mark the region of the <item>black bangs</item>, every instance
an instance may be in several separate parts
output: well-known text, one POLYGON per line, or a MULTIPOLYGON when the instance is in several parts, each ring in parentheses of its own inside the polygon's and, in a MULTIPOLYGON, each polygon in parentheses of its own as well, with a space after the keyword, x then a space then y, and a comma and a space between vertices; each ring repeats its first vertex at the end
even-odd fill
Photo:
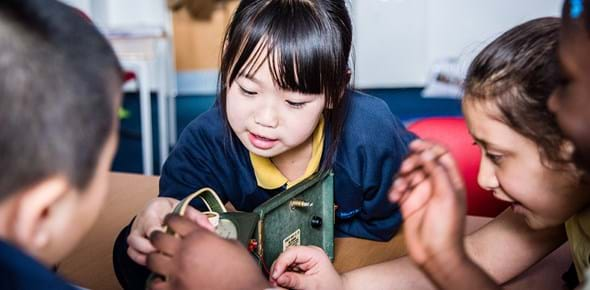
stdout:
POLYGON ((338 96, 342 93, 341 89, 343 76, 347 69, 347 63, 339 61, 341 52, 347 48, 341 47, 342 36, 335 30, 321 20, 326 19, 327 15, 318 15, 317 8, 314 12, 313 5, 319 5, 313 1, 299 1, 296 5, 291 1, 261 1, 262 3, 243 10, 241 15, 234 16, 249 20, 237 22, 244 24, 236 26, 234 31, 229 31, 228 37, 234 41, 226 47, 226 57, 232 57, 228 61, 234 65, 230 67, 228 78, 224 80, 229 85, 240 75, 251 76, 259 69, 263 62, 267 59, 275 85, 283 89, 308 94, 325 94, 330 102, 333 96, 338 96))
POLYGON ((252 77, 267 60, 274 83, 283 90, 307 94, 324 94, 326 103, 323 114, 330 129, 327 133, 330 144, 321 168, 329 167, 336 153, 349 106, 347 89, 351 74, 348 69, 348 64, 352 42, 352 24, 345 2, 341 0, 241 0, 230 22, 225 36, 219 78, 219 101, 222 117, 225 121, 226 129, 233 143, 235 135, 231 131, 227 117, 226 103, 228 89, 238 76, 252 77))

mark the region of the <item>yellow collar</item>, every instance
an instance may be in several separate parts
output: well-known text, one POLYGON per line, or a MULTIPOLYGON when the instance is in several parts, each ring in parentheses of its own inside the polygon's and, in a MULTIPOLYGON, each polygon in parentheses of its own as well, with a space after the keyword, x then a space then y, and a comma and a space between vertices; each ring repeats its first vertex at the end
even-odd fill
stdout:
POLYGON ((324 121, 322 116, 313 134, 312 141, 312 156, 303 175, 295 180, 289 181, 278 169, 269 158, 261 157, 250 152, 249 154, 256 178, 257 185, 265 189, 276 189, 281 187, 286 184, 288 188, 296 184, 315 173, 319 168, 320 163, 323 150, 324 138, 324 121))

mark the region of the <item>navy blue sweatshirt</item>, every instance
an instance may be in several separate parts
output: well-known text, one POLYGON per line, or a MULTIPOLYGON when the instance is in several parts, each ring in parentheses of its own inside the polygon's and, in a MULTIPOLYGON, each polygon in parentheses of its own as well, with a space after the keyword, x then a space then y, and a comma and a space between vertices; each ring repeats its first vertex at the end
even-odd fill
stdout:
MULTIPOLYGON (((334 199, 337 206, 335 233, 337 237, 356 237, 382 241, 391 239, 399 227, 402 219, 397 205, 388 202, 387 194, 393 178, 408 151, 407 145, 415 138, 391 112, 384 101, 375 97, 356 92, 350 92, 350 107, 332 166, 334 177, 334 199)), ((195 119, 184 129, 176 145, 163 167, 160 182, 160 196, 181 199, 202 187, 211 187, 218 193, 223 202, 230 202, 240 211, 250 211, 284 189, 266 190, 258 186, 249 153, 239 141, 231 141, 230 131, 224 123, 218 104, 195 119)), ((330 145, 329 138, 325 138, 322 162, 330 145)))
POLYGON ((36 289, 75 290, 75 288, 56 275, 44 266, 20 250, 4 241, 0 240, 0 271, 1 275, 0 282, 0 289, 27 290, 36 289))

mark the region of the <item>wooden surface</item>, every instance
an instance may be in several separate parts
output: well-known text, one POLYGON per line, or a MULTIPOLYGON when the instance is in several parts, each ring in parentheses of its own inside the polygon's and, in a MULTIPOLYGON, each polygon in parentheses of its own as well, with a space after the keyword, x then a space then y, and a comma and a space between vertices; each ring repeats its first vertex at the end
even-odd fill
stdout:
MULTIPOLYGON (((152 198, 157 196, 158 184, 158 177, 132 174, 112 173, 110 177, 109 193, 103 210, 97 222, 76 250, 59 265, 59 273, 79 285, 91 289, 121 289, 114 274, 112 264, 112 248, 117 234, 145 205, 152 198)), ((335 238, 335 267, 340 273, 364 266, 390 260, 405 254, 405 248, 402 234, 398 234, 395 238, 388 242, 378 242, 352 238, 335 238)), ((562 289, 560 277, 571 263, 567 243, 506 286, 505 289, 562 289)), ((467 232, 473 231, 489 221, 489 218, 469 217, 467 221, 467 232)))
POLYGON ((390 242, 380 242, 351 238, 339 238, 335 239, 335 256, 334 265, 337 271, 341 273, 349 271, 363 266, 370 265, 390 260, 402 256, 406 253, 403 235, 400 233, 394 237, 390 242))
MULTIPOLYGON (((73 254, 60 263, 58 272, 70 280, 85 288, 94 289, 120 289, 113 271, 112 262, 112 248, 117 234, 145 205, 149 199, 157 196, 158 184, 158 177, 132 174, 112 173, 110 177, 109 193, 105 205, 97 222, 73 254)), ((379 242, 350 238, 339 238, 335 240, 335 268, 341 272, 376 263, 400 256, 404 253, 403 238, 399 235, 389 242, 379 242)))
POLYGON ((158 184, 158 177, 132 174, 112 173, 110 177, 109 193, 103 209, 96 223, 75 251, 70 256, 60 263, 58 272, 73 282, 88 289, 121 289, 116 279, 112 264, 112 251, 115 239, 120 230, 142 209, 150 198, 157 196, 158 184))

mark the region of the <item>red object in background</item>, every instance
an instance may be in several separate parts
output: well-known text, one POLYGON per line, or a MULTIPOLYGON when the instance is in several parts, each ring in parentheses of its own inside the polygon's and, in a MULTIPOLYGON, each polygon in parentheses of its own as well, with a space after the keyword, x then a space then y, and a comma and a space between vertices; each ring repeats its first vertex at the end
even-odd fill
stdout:
MULTIPOLYGON (((124 71, 123 79, 123 83, 125 83, 131 80, 136 80, 137 77, 135 73, 131 71, 124 71)), ((83 19, 89 23, 93 24, 93 22, 91 18, 83 11, 74 7, 72 7, 83 19)))
POLYGON ((462 117, 432 117, 419 120, 409 126, 408 129, 423 139, 433 141, 444 145, 450 152, 456 161, 460 171, 465 181, 467 196, 467 213, 470 215, 492 217, 496 216, 507 207, 507 203, 495 199, 491 193, 481 188, 477 183, 477 178, 481 154, 479 148, 473 144, 473 140, 468 131, 465 121, 462 117))
POLYGON ((125 84, 128 81, 137 79, 136 78, 136 74, 134 72, 130 71, 125 71, 124 73, 123 80, 125 84))

